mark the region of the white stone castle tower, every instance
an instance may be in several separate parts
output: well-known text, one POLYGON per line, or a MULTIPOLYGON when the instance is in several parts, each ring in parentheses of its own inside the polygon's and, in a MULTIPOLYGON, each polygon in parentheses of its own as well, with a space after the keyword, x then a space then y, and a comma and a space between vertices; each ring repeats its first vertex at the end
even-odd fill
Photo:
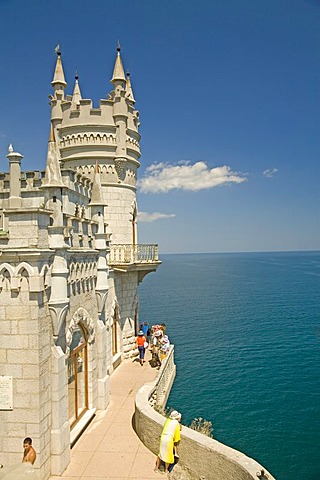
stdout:
POLYGON ((9 173, 0 173, 0 464, 20 463, 22 439, 30 435, 38 453, 36 465, 41 479, 61 474, 69 463, 70 446, 98 409, 105 409, 109 401, 109 377, 120 362, 134 352, 139 310, 138 285, 149 271, 155 271, 159 263, 157 245, 138 245, 136 224, 137 220, 136 184, 140 153, 139 116, 137 112, 129 74, 125 75, 118 46, 112 79, 113 90, 93 109, 92 100, 82 98, 77 76, 72 95, 66 95, 66 83, 59 50, 52 83, 53 93, 50 97, 51 121, 45 172, 21 170, 22 155, 9 146, 9 173))

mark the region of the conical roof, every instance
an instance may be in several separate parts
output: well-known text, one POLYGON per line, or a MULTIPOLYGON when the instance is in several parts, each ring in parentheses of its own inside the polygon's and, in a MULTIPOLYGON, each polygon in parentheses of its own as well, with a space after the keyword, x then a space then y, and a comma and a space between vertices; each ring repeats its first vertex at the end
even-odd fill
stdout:
POLYGON ((120 52, 121 50, 119 42, 118 44, 117 51, 117 55, 114 67, 113 75, 111 80, 110 82, 112 83, 116 81, 120 81, 125 82, 126 79, 125 78, 124 70, 121 58, 120 52))
POLYGON ((75 76, 75 81, 73 93, 72 100, 72 104, 77 105, 79 105, 79 102, 82 98, 78 78, 79 78, 77 74, 75 76))
POLYGON ((67 85, 67 83, 66 83, 63 69, 62 64, 61 58, 61 54, 59 51, 57 54, 57 60, 54 75, 51 85, 53 86, 58 83, 63 85, 65 88, 67 85))
POLYGON ((135 99, 133 93, 130 77, 130 73, 128 72, 127 71, 126 78, 126 97, 134 103, 135 101, 135 99))

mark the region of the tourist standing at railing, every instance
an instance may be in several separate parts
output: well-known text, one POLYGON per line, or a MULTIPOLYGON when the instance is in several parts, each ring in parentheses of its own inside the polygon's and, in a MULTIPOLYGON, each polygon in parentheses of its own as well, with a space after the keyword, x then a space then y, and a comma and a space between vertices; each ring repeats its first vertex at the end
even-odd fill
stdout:
POLYGON ((152 355, 151 366, 155 367, 155 366, 160 368, 161 364, 160 355, 161 342, 162 334, 162 330, 158 329, 157 329, 153 332, 152 341, 152 355))
POLYGON ((136 344, 138 348, 139 352, 139 360, 141 365, 145 364, 144 363, 145 350, 147 345, 146 338, 142 330, 141 329, 138 333, 138 335, 136 338, 136 344))
POLYGON ((170 343, 169 339, 167 335, 163 335, 163 336, 161 339, 160 356, 161 363, 164 358, 165 358, 168 353, 170 349, 170 343))

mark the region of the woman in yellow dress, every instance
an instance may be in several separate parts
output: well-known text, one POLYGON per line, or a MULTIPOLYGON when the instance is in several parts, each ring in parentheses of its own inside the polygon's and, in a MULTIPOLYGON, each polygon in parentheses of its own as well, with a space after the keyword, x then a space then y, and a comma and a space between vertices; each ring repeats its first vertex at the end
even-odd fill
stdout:
POLYGON ((174 409, 166 421, 163 428, 160 441, 160 446, 159 453, 156 460, 155 468, 155 472, 157 472, 160 466, 160 462, 163 461, 165 465, 164 473, 168 473, 168 469, 169 465, 174 463, 174 456, 178 457, 177 450, 177 444, 180 440, 180 433, 181 427, 180 423, 181 419, 181 414, 174 409))

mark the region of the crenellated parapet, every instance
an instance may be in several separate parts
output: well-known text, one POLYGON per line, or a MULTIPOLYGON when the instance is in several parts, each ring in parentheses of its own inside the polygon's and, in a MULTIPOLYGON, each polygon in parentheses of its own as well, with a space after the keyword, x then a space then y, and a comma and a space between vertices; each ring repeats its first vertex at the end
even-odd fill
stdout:
MULTIPOLYGON (((97 231, 98 225, 97 220, 92 218, 89 205, 92 197, 93 180, 89 178, 88 172, 83 173, 69 168, 60 168, 57 158, 51 157, 52 163, 50 170, 47 164, 46 171, 33 171, 21 172, 19 161, 17 171, 13 170, 0 174, 0 244, 2 248, 59 248, 65 246, 72 248, 93 248, 94 237, 97 231)), ((50 140, 48 153, 54 155, 54 142, 50 140)), ((12 167, 12 158, 17 156, 10 146, 9 157, 12 167)))
MULTIPOLYGON (((45 176, 45 171, 28 171, 24 172, 22 171, 20 175, 21 187, 21 191, 38 191, 42 184, 42 180, 45 176)), ((9 193, 10 189, 10 172, 0 172, 0 196, 5 193, 9 193)))

